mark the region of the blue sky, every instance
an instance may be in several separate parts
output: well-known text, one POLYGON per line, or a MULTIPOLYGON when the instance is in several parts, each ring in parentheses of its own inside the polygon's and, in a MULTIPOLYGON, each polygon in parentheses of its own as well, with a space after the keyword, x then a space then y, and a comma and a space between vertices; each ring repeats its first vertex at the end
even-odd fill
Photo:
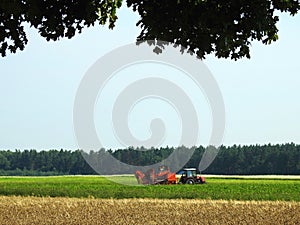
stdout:
MULTIPOLYGON (((113 31, 103 27, 97 27, 85 29, 82 34, 78 35, 71 40, 63 39, 57 42, 48 42, 39 36, 35 30, 28 28, 28 36, 29 42, 24 51, 13 54, 1 59, 0 68, 0 149, 58 149, 62 148, 73 149, 78 149, 73 129, 73 106, 76 92, 81 80, 88 69, 94 62, 106 53, 122 45, 134 42, 140 30, 134 25, 139 17, 129 9, 121 8, 118 13, 119 18, 113 31)), ((299 91, 300 79, 299 73, 300 69, 299 56, 300 16, 291 17, 281 13, 279 25, 279 41, 267 46, 254 42, 251 49, 252 58, 235 61, 224 59, 218 59, 213 56, 208 56, 204 63, 208 66, 218 83, 222 92, 226 109, 226 131, 223 141, 224 145, 241 144, 283 143, 290 142, 300 143, 300 95, 299 91)), ((105 142, 109 148, 116 146, 115 141, 106 135, 105 142)), ((165 143, 171 145, 176 145, 177 141, 170 138, 165 143)), ((210 121, 205 112, 203 121, 210 121)), ((179 135, 175 132, 170 136, 175 138, 179 135)), ((178 125, 174 124, 173 131, 177 129, 178 125)), ((139 130, 138 122, 135 129, 139 130)), ((169 109, 165 107, 167 115, 169 109)), ((146 134, 141 134, 144 138, 146 134)))

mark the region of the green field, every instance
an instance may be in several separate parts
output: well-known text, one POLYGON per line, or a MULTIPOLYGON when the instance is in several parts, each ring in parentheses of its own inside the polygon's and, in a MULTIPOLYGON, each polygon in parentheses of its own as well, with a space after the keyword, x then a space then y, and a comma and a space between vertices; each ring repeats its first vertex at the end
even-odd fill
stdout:
MULTIPOLYGON (((115 199, 130 198, 149 198, 172 199, 180 198, 185 199, 213 199, 236 200, 269 200, 300 201, 300 180, 284 179, 245 179, 223 178, 206 178, 207 184, 201 185, 158 185, 136 186, 122 185, 111 181, 103 177, 95 176, 59 176, 57 177, 0 177, 0 195, 35 196, 66 197, 117 198, 115 199)), ((124 177, 114 177, 113 179, 119 180, 123 179, 130 183, 136 183, 134 176, 126 176, 124 177)))

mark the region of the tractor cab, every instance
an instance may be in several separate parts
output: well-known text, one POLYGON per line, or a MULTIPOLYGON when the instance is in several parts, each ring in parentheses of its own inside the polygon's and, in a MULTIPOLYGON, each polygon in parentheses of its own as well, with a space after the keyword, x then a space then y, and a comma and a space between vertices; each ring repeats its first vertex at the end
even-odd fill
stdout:
POLYGON ((178 174, 181 174, 181 176, 179 180, 179 183, 186 184, 201 184, 205 183, 205 178, 203 176, 197 175, 197 173, 196 168, 185 168, 178 174))

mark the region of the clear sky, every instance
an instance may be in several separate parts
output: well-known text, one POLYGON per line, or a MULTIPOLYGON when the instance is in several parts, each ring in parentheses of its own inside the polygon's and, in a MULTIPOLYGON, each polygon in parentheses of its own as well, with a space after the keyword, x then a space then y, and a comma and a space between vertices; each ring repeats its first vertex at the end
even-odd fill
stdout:
MULTIPOLYGON (((12 54, 0 59, 0 149, 78 149, 73 129, 73 106, 76 92, 81 80, 88 69, 94 62, 106 53, 120 46, 134 42, 140 30, 134 25, 139 17, 129 9, 121 8, 118 12, 118 20, 114 30, 110 30, 105 27, 97 27, 85 29, 82 34, 78 35, 71 40, 63 39, 57 42, 48 42, 38 35, 37 31, 27 28, 29 42, 24 51, 12 54)), ((271 45, 267 46, 254 42, 251 49, 251 59, 245 59, 237 61, 218 59, 213 56, 208 56, 204 63, 208 66, 218 83, 222 92, 226 109, 226 130, 223 142, 225 145, 240 144, 247 144, 282 143, 291 142, 300 143, 300 95, 299 91, 300 81, 300 63, 299 59, 300 43, 300 16, 291 17, 282 14, 278 25, 279 31, 279 40, 271 45)), ((171 138, 167 139, 165 144, 176 145, 177 132, 178 124, 170 120, 169 124, 173 124, 171 138)), ((108 134, 105 138, 106 147, 116 147, 115 141, 108 134)), ((169 114, 168 107, 160 107, 163 114, 169 114)), ((133 123, 132 131, 139 130, 139 123, 133 123)), ((159 108, 154 104, 158 102, 147 102, 154 105, 140 107, 159 108)), ((205 112, 203 121, 210 121, 205 112)), ((142 138, 148 137, 141 132, 142 138)), ((129 119, 134 120, 134 115, 129 119)))

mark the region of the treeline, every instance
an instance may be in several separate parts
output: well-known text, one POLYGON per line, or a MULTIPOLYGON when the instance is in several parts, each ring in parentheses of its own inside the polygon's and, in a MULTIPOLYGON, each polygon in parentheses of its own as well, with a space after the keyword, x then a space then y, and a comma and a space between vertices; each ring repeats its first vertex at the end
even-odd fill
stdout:
POLYGON ((16 175, 20 176, 35 175, 68 175, 85 174, 83 175, 91 174, 95 174, 95 173, 83 158, 79 150, 74 151, 66 150, 60 149, 62 150, 37 151, 35 150, 26 150, 22 151, 18 150, 12 151, 8 150, 4 151, 5 150, 0 151, 0 175, 16 175))
MULTIPOLYGON (((246 146, 234 145, 229 147, 225 146, 220 147, 218 155, 211 165, 203 172, 209 174, 242 175, 259 175, 264 174, 293 175, 300 175, 300 146, 293 143, 288 144, 276 145, 250 145, 246 146)), ((73 151, 63 150, 52 150, 46 151, 26 150, 22 151, 18 150, 13 151, 7 150, 0 151, 0 175, 59 175, 96 174, 84 159, 80 150, 73 151)), ((116 151, 108 150, 115 158, 125 163, 133 165, 150 165, 165 159, 176 149, 172 147, 166 147, 158 149, 133 148, 114 150, 116 151)), ((201 146, 196 148, 192 157, 186 165, 186 167, 198 167, 200 161, 205 150, 206 149, 201 146)), ((182 146, 186 150, 191 150, 182 146)))

